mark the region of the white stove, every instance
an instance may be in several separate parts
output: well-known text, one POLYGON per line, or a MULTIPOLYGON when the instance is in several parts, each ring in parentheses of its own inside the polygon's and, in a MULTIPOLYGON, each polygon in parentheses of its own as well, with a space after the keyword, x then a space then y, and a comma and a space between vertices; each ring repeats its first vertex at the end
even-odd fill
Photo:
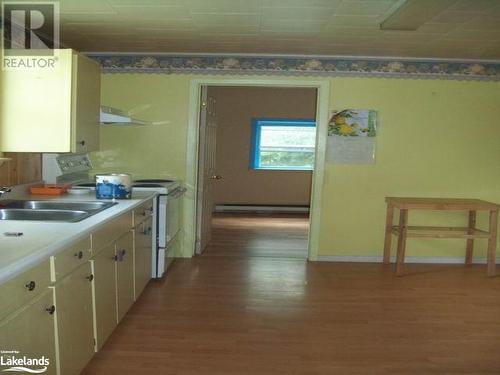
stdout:
MULTIPOLYGON (((159 193, 154 202, 153 222, 152 274, 152 278, 162 278, 174 258, 170 248, 172 243, 180 231, 180 221, 181 197, 186 190, 181 185, 179 181, 166 179, 142 179, 135 180, 132 186, 132 191, 153 191, 159 193)), ((95 190, 95 182, 91 179, 90 174, 92 167, 89 156, 85 154, 44 154, 42 170, 43 178, 46 183, 67 183, 77 190, 82 189, 95 190)))
POLYGON ((157 240, 156 247, 153 251, 152 264, 153 274, 153 278, 160 278, 164 275, 174 258, 170 245, 180 231, 180 211, 181 207, 180 202, 180 197, 184 194, 185 190, 178 181, 163 179, 142 179, 140 180, 135 180, 132 187, 133 191, 154 191, 159 193, 155 202, 155 210, 153 214, 153 235, 157 240))

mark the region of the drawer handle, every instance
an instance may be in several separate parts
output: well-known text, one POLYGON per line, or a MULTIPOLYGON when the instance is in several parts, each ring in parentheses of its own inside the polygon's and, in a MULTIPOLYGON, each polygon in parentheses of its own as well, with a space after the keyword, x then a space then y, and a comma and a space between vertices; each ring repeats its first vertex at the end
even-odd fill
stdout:
POLYGON ((118 253, 115 257, 115 261, 120 261, 120 262, 124 260, 124 257, 126 253, 126 251, 127 250, 123 249, 118 252, 118 253))
POLYGON ((92 274, 91 274, 85 278, 91 282, 94 280, 94 275, 92 274))
POLYGON ((35 289, 36 285, 35 281, 30 281, 30 282, 25 285, 25 286, 28 290, 29 291, 33 291, 35 289))
POLYGON ((50 306, 51 307, 44 309, 50 314, 48 315, 53 315, 55 313, 55 309, 56 309, 54 305, 50 306))
POLYGON ((78 258, 78 259, 82 259, 83 257, 83 253, 84 252, 80 251, 79 252, 74 254, 74 256, 78 258))

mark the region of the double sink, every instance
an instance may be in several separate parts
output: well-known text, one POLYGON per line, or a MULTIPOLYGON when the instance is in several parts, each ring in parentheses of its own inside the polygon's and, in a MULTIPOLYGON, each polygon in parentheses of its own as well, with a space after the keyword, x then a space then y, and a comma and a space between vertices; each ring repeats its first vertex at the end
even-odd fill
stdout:
POLYGON ((16 200, 0 200, 0 220, 20 220, 39 221, 62 222, 79 222, 117 204, 117 202, 77 202, 55 201, 16 200))

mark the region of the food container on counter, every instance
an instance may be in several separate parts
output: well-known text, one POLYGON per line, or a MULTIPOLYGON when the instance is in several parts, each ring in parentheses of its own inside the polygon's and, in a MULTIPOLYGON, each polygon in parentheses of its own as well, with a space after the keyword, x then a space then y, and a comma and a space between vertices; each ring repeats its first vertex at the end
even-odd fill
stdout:
POLYGON ((98 174, 95 176, 96 184, 96 199, 130 199, 132 191, 132 176, 129 174, 123 174, 113 173, 111 174, 98 174))

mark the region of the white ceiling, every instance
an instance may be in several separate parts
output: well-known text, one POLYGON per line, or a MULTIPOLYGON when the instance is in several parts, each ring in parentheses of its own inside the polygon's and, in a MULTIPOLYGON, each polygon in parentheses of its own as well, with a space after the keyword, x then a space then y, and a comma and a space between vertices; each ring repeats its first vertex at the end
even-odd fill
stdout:
POLYGON ((433 15, 415 31, 396 31, 380 30, 379 25, 404 1, 400 0, 60 0, 62 43, 82 51, 239 53, 389 56, 414 57, 500 59, 500 0, 459 0, 438 14, 433 15))

